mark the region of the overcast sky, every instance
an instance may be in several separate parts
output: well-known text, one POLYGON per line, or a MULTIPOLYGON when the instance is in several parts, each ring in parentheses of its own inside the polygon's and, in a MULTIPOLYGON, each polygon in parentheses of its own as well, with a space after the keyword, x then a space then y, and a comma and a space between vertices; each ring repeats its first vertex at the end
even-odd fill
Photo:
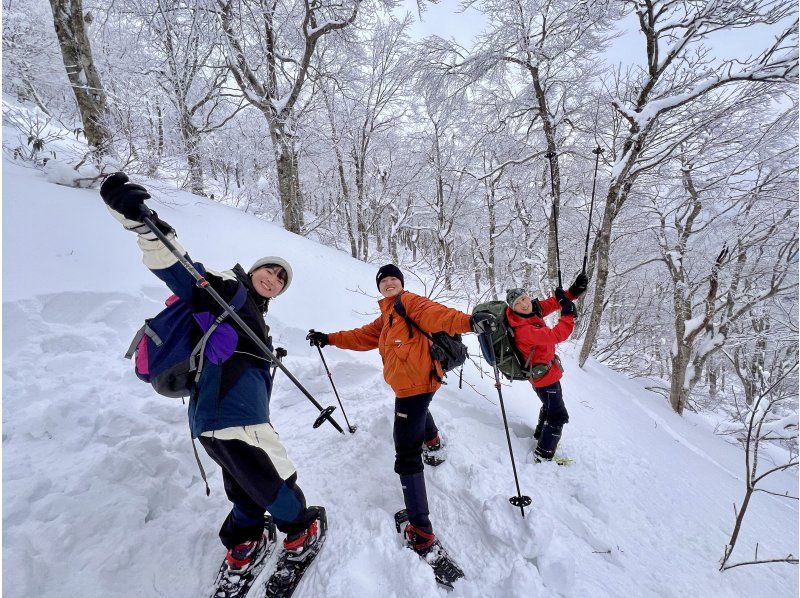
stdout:
MULTIPOLYGON (((419 39, 432 35, 453 39, 463 46, 470 47, 475 37, 481 33, 486 24, 485 19, 481 13, 471 8, 464 12, 460 12, 460 0, 441 0, 436 4, 428 4, 421 21, 418 16, 416 0, 404 0, 404 9, 413 14, 416 21, 412 29, 412 36, 419 39)), ((745 30, 734 30, 715 33, 709 40, 718 59, 738 58, 743 59, 760 52, 771 44, 781 27, 756 27, 745 30)), ((620 35, 613 43, 607 53, 607 62, 614 63, 632 64, 644 58, 644 41, 638 30, 638 19, 632 14, 618 24, 620 35)), ((793 17, 783 24, 788 27, 793 17)))

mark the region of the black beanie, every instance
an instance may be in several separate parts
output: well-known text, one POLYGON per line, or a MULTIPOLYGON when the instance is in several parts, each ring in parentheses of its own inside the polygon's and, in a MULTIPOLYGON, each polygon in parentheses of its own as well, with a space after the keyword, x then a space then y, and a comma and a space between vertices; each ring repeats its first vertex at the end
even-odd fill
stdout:
POLYGON ((396 265, 392 264, 388 264, 381 267, 378 271, 376 278, 376 285, 379 287, 381 280, 387 277, 395 277, 399 279, 404 288, 404 277, 401 271, 396 265))

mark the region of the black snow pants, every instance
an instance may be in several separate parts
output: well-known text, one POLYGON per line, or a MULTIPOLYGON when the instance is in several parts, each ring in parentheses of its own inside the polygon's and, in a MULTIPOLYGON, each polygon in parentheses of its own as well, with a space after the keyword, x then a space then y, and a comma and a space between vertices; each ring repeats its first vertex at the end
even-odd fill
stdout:
POLYGON ((422 446, 424 442, 435 439, 438 434, 438 429, 429 411, 429 406, 434 393, 427 393, 408 397, 396 398, 394 428, 393 433, 396 456, 394 469, 400 476, 406 507, 411 525, 428 532, 432 531, 429 514, 424 477, 424 467, 422 459, 422 446))
POLYGON ((226 495, 233 505, 219 532, 220 539, 227 548, 232 548, 238 544, 259 538, 264 528, 264 513, 269 511, 279 530, 290 536, 306 529, 315 516, 315 511, 307 508, 304 494, 296 482, 297 474, 275 432, 269 424, 258 425, 222 429, 199 437, 200 442, 208 454, 221 468, 226 495))
POLYGON ((542 403, 539 417, 538 436, 538 442, 535 452, 536 456, 546 459, 552 459, 561 436, 562 428, 569 420, 569 415, 563 400, 561 385, 558 381, 550 385, 534 389, 542 403))

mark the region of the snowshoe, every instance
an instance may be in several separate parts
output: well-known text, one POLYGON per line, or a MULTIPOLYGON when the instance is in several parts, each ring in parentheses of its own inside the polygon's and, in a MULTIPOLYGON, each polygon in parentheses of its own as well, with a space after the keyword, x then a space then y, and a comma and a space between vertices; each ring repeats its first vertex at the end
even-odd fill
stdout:
POLYGON ((324 507, 310 507, 318 510, 318 516, 304 532, 295 537, 287 537, 279 554, 275 570, 265 584, 263 596, 267 598, 287 598, 292 595, 307 570, 313 562, 323 546, 327 530, 327 519, 324 507))
POLYGON ((555 463, 560 466, 568 466, 574 463, 572 459, 568 457, 556 455, 551 459, 547 459, 539 456, 534 453, 533 459, 534 463, 539 464, 545 462, 551 462, 555 463))
POLYGON ((244 598, 265 566, 276 545, 276 527, 270 515, 266 515, 264 532, 259 540, 241 544, 228 551, 215 580, 212 598, 244 598))
POLYGON ((395 514, 395 523, 397 532, 403 534, 407 547, 417 553, 420 558, 432 567, 437 584, 451 591, 456 581, 464 576, 464 572, 450 556, 444 547, 435 535, 416 528, 409 522, 407 511, 403 509, 395 514))
POLYGON ((445 455, 443 449, 443 444, 440 436, 438 434, 434 440, 423 442, 423 460, 425 464, 434 467, 438 466, 445 462, 445 455))

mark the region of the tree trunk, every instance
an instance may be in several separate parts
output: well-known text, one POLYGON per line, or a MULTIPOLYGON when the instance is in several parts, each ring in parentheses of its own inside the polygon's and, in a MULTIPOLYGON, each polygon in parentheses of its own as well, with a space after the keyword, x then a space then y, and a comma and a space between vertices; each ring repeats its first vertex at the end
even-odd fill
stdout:
POLYGON ((197 129, 191 121, 191 117, 188 113, 180 114, 179 128, 186 152, 189 175, 188 180, 188 187, 191 192, 198 195, 205 195, 204 188, 204 179, 202 163, 202 159, 200 153, 200 135, 197 129))
POLYGON ((282 209, 284 228, 297 234, 301 234, 304 225, 303 206, 303 200, 299 180, 298 158, 294 148, 282 128, 271 122, 270 127, 271 138, 275 155, 276 169, 279 197, 282 209))
POLYGON ((390 232, 394 230, 397 223, 396 217, 393 214, 392 218, 390 231, 388 241, 389 250, 392 261, 392 263, 397 264, 399 261, 398 257, 397 244, 397 235, 390 232))
POLYGON ((495 265, 496 239, 496 220, 494 196, 494 190, 493 185, 490 185, 490 192, 487 196, 488 230, 488 253, 487 276, 491 292, 491 296, 493 300, 497 300, 496 277, 495 265))
POLYGON ((91 46, 85 29, 82 0, 50 0, 55 29, 67 75, 77 103, 87 141, 99 155, 107 151, 111 136, 103 120, 107 114, 106 95, 92 57, 91 46))
POLYGON ((744 517, 754 490, 748 478, 745 496, 742 505, 736 514, 736 520, 732 534, 725 549, 724 557, 720 566, 720 570, 723 570, 733 551, 741 529, 744 517))
POLYGON ((551 203, 550 215, 548 221, 548 238, 547 242, 548 254, 548 276, 551 282, 551 286, 555 287, 559 282, 559 241, 557 237, 557 221, 560 203, 560 176, 557 158, 553 157, 549 161, 550 176, 552 177, 551 188, 549 195, 551 203))
POLYGON ((204 177, 203 173, 202 160, 199 154, 197 144, 193 142, 188 148, 187 159, 189 170, 189 190, 196 195, 205 195, 204 186, 204 177))
POLYGON ((680 415, 682 415, 689 393, 685 379, 691 353, 690 347, 688 347, 678 339, 677 346, 677 354, 672 356, 671 361, 670 392, 669 401, 674 411, 680 415))
POLYGON ((596 251, 595 289, 589 322, 579 357, 579 366, 583 367, 596 341, 604 307, 606 285, 608 281, 611 232, 614 215, 614 209, 612 199, 616 194, 616 189, 612 187, 609 191, 602 222, 595 241, 596 251))
POLYGON ((535 66, 528 66, 538 106, 542 127, 548 150, 547 156, 549 172, 550 194, 552 207, 548 224, 548 274, 553 285, 559 283, 558 276, 558 253, 557 222, 560 203, 560 171, 558 161, 556 126, 551 116, 548 105, 546 92, 541 80, 539 68, 535 66))
POLYGON ((709 364, 707 370, 709 390, 709 395, 712 399, 716 399, 719 391, 718 374, 717 368, 712 365, 714 364, 709 364))

